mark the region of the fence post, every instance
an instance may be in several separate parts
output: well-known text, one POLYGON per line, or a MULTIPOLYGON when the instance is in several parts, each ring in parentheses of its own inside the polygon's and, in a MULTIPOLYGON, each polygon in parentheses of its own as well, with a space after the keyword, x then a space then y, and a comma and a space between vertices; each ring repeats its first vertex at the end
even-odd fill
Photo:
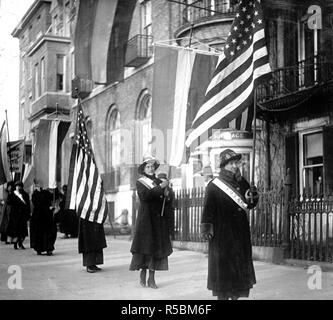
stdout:
POLYGON ((285 256, 289 249, 290 243, 290 223, 289 206, 291 198, 292 184, 292 182, 289 168, 287 168, 287 172, 285 181, 284 186, 285 186, 284 191, 284 198, 283 219, 283 241, 284 255, 285 253, 285 256))

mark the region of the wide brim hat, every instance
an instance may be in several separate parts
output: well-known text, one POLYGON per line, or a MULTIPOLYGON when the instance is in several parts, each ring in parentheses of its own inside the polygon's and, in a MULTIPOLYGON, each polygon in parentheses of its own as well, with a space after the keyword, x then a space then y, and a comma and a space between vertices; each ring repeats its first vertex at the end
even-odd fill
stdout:
POLYGON ((242 157, 242 155, 237 153, 230 149, 227 149, 220 153, 220 167, 222 167, 226 165, 228 163, 233 160, 240 160, 242 157))
POLYGON ((160 163, 154 156, 150 155, 146 155, 145 157, 144 155, 143 162, 139 165, 138 170, 138 172, 141 174, 143 174, 145 165, 148 163, 154 163, 155 171, 160 165, 160 163))

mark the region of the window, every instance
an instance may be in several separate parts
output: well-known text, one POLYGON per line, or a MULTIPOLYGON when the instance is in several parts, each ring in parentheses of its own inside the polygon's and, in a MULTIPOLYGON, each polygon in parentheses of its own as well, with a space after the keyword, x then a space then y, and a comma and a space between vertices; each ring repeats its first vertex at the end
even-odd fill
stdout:
POLYGON ((120 122, 120 115, 118 110, 114 109, 111 113, 109 122, 110 136, 110 144, 109 144, 111 149, 109 162, 113 168, 117 167, 120 165, 121 161, 121 143, 120 122))
POLYGON ((39 63, 35 64, 34 71, 34 98, 37 99, 40 95, 40 89, 39 72, 39 64, 37 64, 39 63))
POLYGON ((71 53, 71 79, 74 79, 75 77, 75 55, 73 50, 71 53))
POLYGON ((41 93, 42 95, 45 91, 45 61, 44 56, 41 60, 41 93))
POLYGON ((63 55, 57 55, 57 65, 56 84, 56 90, 59 91, 65 91, 65 56, 63 55))
POLYGON ((139 126, 140 126, 139 130, 140 142, 140 159, 142 159, 145 154, 151 154, 152 149, 151 142, 152 137, 151 124, 151 108, 152 110, 151 103, 151 97, 149 94, 145 94, 142 99, 140 103, 139 110, 139 118, 140 122, 139 126))
POLYGON ((148 36, 152 35, 152 16, 151 5, 151 1, 144 1, 141 5, 141 16, 142 34, 148 36))
POLYGON ((301 164, 301 182, 302 190, 307 194, 315 194, 315 195, 323 193, 323 178, 324 180, 323 171, 323 135, 322 131, 301 134, 301 157, 302 155, 301 164))

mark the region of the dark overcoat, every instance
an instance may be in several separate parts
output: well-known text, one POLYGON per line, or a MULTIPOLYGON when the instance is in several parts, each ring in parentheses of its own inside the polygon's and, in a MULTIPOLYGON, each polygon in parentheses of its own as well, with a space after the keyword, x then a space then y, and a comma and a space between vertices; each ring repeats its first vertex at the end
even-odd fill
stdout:
POLYGON ((4 234, 6 239, 7 237, 7 229, 9 221, 9 213, 11 208, 7 204, 8 193, 7 195, 6 193, 6 199, 5 197, 4 203, 1 210, 2 212, 2 217, 0 220, 0 232, 3 236, 4 234))
POLYGON ((150 256, 159 259, 169 256, 172 252, 172 247, 170 237, 170 212, 170 204, 172 200, 171 197, 167 197, 165 203, 166 207, 163 214, 161 214, 163 205, 164 191, 160 186, 161 180, 153 176, 146 176, 152 180, 153 187, 149 188, 138 180, 136 184, 137 192, 140 200, 140 204, 137 217, 134 236, 131 248, 133 254, 137 253, 150 256))
MULTIPOLYGON (((248 292, 256 282, 252 258, 252 251, 249 224, 246 211, 240 208, 230 197, 211 181, 207 186, 203 212, 201 229, 205 231, 211 231, 213 236, 209 244, 208 265, 208 279, 207 288, 213 291, 213 295, 240 296, 248 296, 248 292)), ((240 193, 244 197, 245 193, 250 187, 248 183, 244 178, 237 179, 232 172, 222 169, 220 177, 240 193)))
POLYGON ((30 224, 30 247, 35 249, 36 252, 53 251, 54 249, 54 244, 56 240, 57 231, 52 209, 51 209, 53 197, 51 193, 47 190, 35 190, 32 195, 32 199, 33 209, 32 218, 30 224))
POLYGON ((57 213, 57 218, 56 222, 58 223, 59 221, 60 228, 59 228, 61 233, 69 234, 75 238, 78 234, 79 220, 76 214, 75 210, 68 209, 67 210, 65 206, 66 202, 66 194, 61 194, 60 197, 59 206, 59 210, 57 213))
POLYGON ((29 196, 23 189, 21 192, 24 202, 17 196, 13 193, 9 194, 7 200, 7 207, 9 218, 7 229, 7 235, 14 238, 17 237, 22 239, 28 236, 28 228, 27 223, 30 218, 30 201, 29 196))
POLYGON ((88 221, 81 218, 79 220, 78 249, 78 253, 85 253, 100 252, 103 248, 107 247, 105 235, 104 228, 103 224, 95 222, 88 221))

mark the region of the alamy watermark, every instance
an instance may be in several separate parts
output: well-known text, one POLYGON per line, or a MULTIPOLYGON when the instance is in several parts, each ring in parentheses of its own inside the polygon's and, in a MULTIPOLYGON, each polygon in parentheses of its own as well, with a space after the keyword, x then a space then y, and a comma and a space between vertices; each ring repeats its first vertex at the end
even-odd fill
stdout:
POLYGON ((18 289, 21 290, 23 289, 22 282, 22 269, 20 266, 16 265, 10 265, 8 268, 8 274, 10 274, 7 283, 9 289, 14 290, 18 289))
POLYGON ((310 290, 321 290, 322 288, 322 271, 320 266, 316 265, 312 265, 308 267, 307 273, 310 274, 310 277, 308 278, 307 285, 310 290))

